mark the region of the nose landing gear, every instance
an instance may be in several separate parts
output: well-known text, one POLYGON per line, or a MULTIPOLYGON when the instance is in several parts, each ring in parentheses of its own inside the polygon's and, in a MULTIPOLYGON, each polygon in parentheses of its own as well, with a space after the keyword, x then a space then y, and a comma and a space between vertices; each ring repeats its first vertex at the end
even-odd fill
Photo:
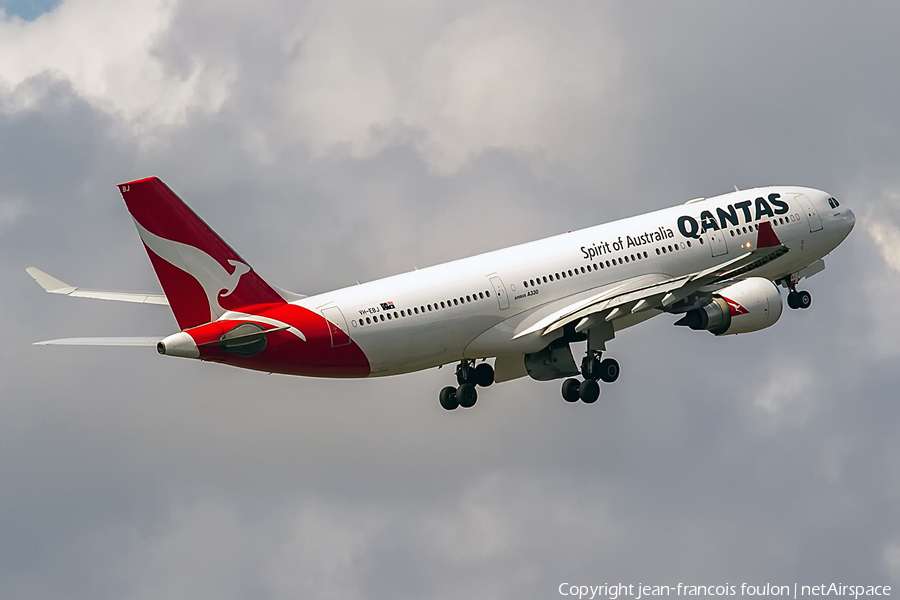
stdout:
POLYGON ((473 359, 463 359, 456 368, 456 375, 459 386, 455 388, 448 386, 442 389, 439 396, 441 406, 447 410, 453 410, 458 407, 467 408, 474 406, 477 400, 477 393, 476 386, 487 387, 494 383, 494 371, 492 366, 484 362, 476 366, 473 359))
POLYGON ((787 303, 790 309, 805 309, 810 307, 812 301, 810 292, 804 291, 798 291, 796 288, 796 281, 788 280, 787 282, 787 286, 790 291, 787 298, 787 303))

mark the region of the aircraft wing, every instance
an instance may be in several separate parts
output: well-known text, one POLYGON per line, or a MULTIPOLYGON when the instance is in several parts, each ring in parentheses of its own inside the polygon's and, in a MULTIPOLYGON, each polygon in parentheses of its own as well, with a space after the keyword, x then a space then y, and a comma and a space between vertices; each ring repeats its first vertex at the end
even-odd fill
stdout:
POLYGON ((34 267, 30 267, 25 270, 43 289, 49 293, 59 294, 74 297, 90 298, 138 303, 165 305, 170 304, 164 294, 155 294, 131 292, 120 292, 92 290, 72 286, 34 267))
POLYGON ((597 325, 650 309, 662 310, 674 303, 708 286, 739 277, 787 253, 789 249, 780 242, 770 222, 764 222, 759 225, 756 247, 740 255, 705 270, 677 277, 669 277, 660 274, 644 275, 622 282, 617 286, 573 303, 558 310, 515 335, 514 339, 540 331, 545 335, 557 330, 573 322, 577 322, 575 332, 581 332, 597 325))

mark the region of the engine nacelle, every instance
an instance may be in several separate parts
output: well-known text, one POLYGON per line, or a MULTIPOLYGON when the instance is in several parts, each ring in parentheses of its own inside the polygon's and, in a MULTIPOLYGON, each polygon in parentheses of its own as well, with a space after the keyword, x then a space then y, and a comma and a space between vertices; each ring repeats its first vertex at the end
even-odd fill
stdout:
POLYGON ((761 330, 775 324, 781 316, 783 308, 780 291, 775 284, 765 278, 749 278, 724 288, 713 294, 709 302, 688 312, 674 325, 687 326, 695 330, 707 330, 716 335, 723 335, 743 333, 761 330))

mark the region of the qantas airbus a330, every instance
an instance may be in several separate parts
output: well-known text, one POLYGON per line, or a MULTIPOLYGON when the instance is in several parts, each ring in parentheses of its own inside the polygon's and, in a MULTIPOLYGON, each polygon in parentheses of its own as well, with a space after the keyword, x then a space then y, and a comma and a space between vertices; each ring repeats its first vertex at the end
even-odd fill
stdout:
POLYGON ((617 332, 664 312, 679 316, 675 324, 720 335, 753 332, 773 325, 782 315, 781 284, 791 309, 809 308, 811 294, 795 289, 798 281, 824 270, 823 257, 839 245, 854 227, 855 215, 826 192, 802 187, 770 187, 739 191, 605 224, 309 297, 286 292, 267 283, 162 181, 154 177, 119 185, 165 295, 97 291, 73 287, 33 267, 27 271, 48 292, 71 296, 170 305, 181 331, 163 338, 81 338, 47 341, 39 344, 102 345, 155 345, 160 354, 218 362, 259 371, 318 377, 370 377, 400 374, 457 362, 455 386, 446 386, 438 396, 444 409, 474 406, 479 387, 528 375, 539 381, 563 379, 562 396, 566 401, 592 403, 601 395, 598 381, 613 383, 619 376, 619 363, 601 355, 617 332), (570 343, 586 340, 586 354, 577 366, 570 343))

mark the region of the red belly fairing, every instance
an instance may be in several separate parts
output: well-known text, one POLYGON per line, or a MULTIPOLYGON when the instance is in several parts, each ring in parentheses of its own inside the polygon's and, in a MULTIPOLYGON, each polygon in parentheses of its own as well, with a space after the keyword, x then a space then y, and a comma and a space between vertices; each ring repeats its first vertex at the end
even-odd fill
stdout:
POLYGON ((365 354, 351 338, 348 344, 333 347, 329 327, 337 327, 330 323, 320 314, 292 304, 284 304, 261 311, 252 310, 252 315, 245 318, 222 320, 186 330, 199 346, 201 360, 220 362, 239 367, 262 371, 305 376, 339 378, 367 377, 370 373, 370 363, 365 354), (220 346, 203 346, 204 343, 220 340, 225 334, 243 323, 254 323, 268 330, 288 326, 293 329, 276 332, 265 336, 265 348, 251 356, 240 356, 220 346), (297 335, 297 330, 304 336, 305 340, 297 335))

